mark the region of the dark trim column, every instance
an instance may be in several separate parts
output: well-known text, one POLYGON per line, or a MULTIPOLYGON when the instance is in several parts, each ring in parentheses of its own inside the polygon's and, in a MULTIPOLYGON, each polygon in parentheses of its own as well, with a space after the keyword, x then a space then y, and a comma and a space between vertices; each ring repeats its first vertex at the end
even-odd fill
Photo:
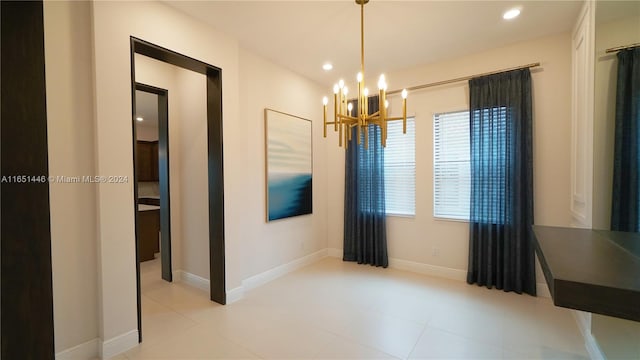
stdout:
POLYGON ((43 1, 23 2, 13 2, 1 1, 1 8, 1 125, 1 251, 1 358, 6 359, 54 359, 53 297, 52 285, 50 215, 48 175, 48 159, 45 70, 43 8, 43 1))

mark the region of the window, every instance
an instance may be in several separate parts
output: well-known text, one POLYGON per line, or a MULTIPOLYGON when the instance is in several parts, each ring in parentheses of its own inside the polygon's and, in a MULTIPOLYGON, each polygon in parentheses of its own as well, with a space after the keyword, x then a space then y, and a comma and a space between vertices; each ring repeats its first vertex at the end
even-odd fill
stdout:
POLYGON ((415 215, 415 118, 407 118, 407 130, 405 135, 403 132, 403 125, 401 121, 393 121, 388 123, 387 134, 387 142, 384 152, 385 192, 385 205, 387 214, 404 215, 411 216, 415 215))
POLYGON ((491 107, 475 110, 471 113, 472 135, 475 140, 473 145, 474 160, 471 165, 474 176, 474 189, 479 196, 474 195, 474 199, 480 208, 472 215, 471 221, 492 224, 503 224, 506 218, 510 217, 511 213, 506 211, 507 201, 507 170, 513 166, 507 166, 507 159, 508 147, 513 146, 514 142, 509 140, 507 136, 507 107, 491 107))
POLYGON ((469 111, 462 111, 458 112, 434 114, 434 217, 464 220, 468 220, 470 211, 470 145, 469 122, 469 111))

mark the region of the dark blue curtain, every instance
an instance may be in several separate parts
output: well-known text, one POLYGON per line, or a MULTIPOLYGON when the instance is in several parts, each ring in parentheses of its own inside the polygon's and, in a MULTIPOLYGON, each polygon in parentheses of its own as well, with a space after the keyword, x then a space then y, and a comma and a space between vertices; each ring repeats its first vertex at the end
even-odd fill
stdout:
POLYGON ((614 166, 612 200, 611 230, 619 231, 640 232, 640 111, 640 48, 621 50, 617 55, 618 61, 615 124, 614 166))
POLYGON ((470 240, 467 282, 519 293, 536 294, 535 267, 532 226, 533 222, 532 106, 531 99, 531 81, 529 69, 522 69, 473 79, 469 81, 470 89, 470 125, 471 179, 470 220, 470 240))
MULTIPOLYGON (((352 138, 345 152, 345 195, 343 260, 384 267, 388 267, 388 260, 386 236, 386 221, 384 177, 384 155, 381 143, 381 132, 379 127, 373 125, 368 127, 369 140, 368 149, 364 145, 364 131, 361 135, 361 144, 357 145, 357 131, 353 129, 352 138)), ((369 97, 369 112, 374 114, 378 109, 378 97, 369 97)), ((356 103, 354 102, 354 113, 357 113, 356 103)))

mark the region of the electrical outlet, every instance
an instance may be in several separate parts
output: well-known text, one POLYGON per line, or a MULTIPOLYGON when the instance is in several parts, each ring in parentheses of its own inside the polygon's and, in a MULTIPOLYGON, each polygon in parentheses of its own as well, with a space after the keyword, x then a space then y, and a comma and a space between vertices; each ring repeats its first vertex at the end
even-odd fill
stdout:
POLYGON ((432 257, 439 257, 440 253, 440 251, 439 247, 434 247, 436 246, 432 247, 432 257))

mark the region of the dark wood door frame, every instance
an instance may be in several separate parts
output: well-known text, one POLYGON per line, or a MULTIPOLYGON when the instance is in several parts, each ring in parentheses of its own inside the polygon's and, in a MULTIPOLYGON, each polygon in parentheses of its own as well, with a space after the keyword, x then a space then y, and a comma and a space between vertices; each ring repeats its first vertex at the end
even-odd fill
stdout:
MULTIPOLYGON (((157 98, 158 128, 158 169, 160 200, 160 231, 161 265, 162 279, 172 282, 171 222, 170 209, 170 176, 168 117, 168 90, 141 83, 135 83, 135 90, 155 94, 157 98)), ((133 127, 134 159, 136 159, 137 127, 137 120, 133 119, 133 127)), ((138 236, 138 218, 136 215, 136 248, 139 249, 140 243, 138 236)), ((137 210, 138 204, 138 189, 136 185, 134 188, 134 199, 137 210)), ((136 168, 133 173, 136 174, 136 168)))
MULTIPOLYGON (((224 213, 224 195, 222 97, 222 69, 132 36, 130 42, 131 82, 132 104, 135 104, 135 53, 139 54, 205 75, 207 83, 207 127, 208 149, 208 191, 209 213, 209 252, 210 274, 210 300, 226 305, 225 274, 224 213)), ((139 341, 142 341, 141 324, 141 305, 139 264, 137 250, 136 255, 139 341)), ((132 107, 132 122, 135 117, 133 105, 132 107)))
POLYGON ((1 151, 1 242, 1 348, 0 359, 54 359, 54 329, 50 218, 47 123, 43 10, 43 1, 23 2, 13 2, 1 1, 1 57, 1 151))

